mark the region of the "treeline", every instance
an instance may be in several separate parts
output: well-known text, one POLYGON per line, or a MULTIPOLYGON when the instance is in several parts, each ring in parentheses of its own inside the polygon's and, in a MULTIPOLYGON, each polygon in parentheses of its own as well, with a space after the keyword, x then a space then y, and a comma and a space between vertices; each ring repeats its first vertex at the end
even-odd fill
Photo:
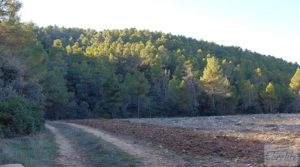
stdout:
POLYGON ((298 64, 289 63, 281 59, 263 55, 236 47, 227 47, 200 40, 145 30, 130 29, 97 31, 53 26, 41 28, 31 24, 19 23, 17 12, 22 5, 16 0, 0 0, 0 136, 14 136, 32 133, 38 131, 43 125, 43 118, 52 119, 95 118, 161 117, 259 113, 300 112, 300 69, 298 64))
POLYGON ((38 28, 38 38, 49 55, 48 72, 44 86, 44 90, 46 97, 46 112, 48 118, 55 119, 98 117, 112 118, 135 117, 156 117, 189 116, 230 114, 265 113, 290 112, 298 112, 297 107, 291 107, 298 103, 296 94, 299 94, 299 71, 295 74, 299 66, 271 56, 266 56, 236 47, 227 47, 182 36, 176 36, 159 32, 141 31, 134 29, 96 31, 73 28, 50 26, 45 28, 38 28), (290 83, 294 75, 294 88, 290 83))

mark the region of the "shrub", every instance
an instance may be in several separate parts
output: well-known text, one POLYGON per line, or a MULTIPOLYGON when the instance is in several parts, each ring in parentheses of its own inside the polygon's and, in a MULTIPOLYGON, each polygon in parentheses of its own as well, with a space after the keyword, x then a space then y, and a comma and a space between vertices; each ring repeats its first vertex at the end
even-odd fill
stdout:
POLYGON ((0 135, 2 135, 2 137, 12 137, 32 134, 38 131, 43 127, 44 121, 43 117, 42 108, 38 105, 22 97, 9 97, 0 101, 0 135))

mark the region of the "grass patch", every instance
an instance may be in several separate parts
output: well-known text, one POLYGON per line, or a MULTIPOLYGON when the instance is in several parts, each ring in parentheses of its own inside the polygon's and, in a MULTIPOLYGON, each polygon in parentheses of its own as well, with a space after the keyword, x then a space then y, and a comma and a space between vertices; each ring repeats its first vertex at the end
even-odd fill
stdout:
POLYGON ((51 123, 51 125, 59 129, 62 134, 71 141, 73 145, 80 155, 85 161, 83 162, 86 167, 129 167, 141 166, 141 164, 133 157, 122 151, 113 145, 105 141, 104 141, 97 137, 82 130, 65 124, 57 123, 51 123))
POLYGON ((0 139, 0 165, 3 164, 15 163, 22 164, 26 167, 59 167, 55 164, 55 160, 57 153, 57 148, 54 137, 48 130, 44 130, 36 134, 31 136, 11 138, 9 139, 0 139))

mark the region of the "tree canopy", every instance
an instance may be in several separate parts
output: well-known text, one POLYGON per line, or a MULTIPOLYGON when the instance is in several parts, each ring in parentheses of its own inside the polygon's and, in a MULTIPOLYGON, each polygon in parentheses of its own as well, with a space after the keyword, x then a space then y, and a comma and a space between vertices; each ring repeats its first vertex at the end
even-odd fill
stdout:
POLYGON ((68 101, 75 108, 63 117, 100 116, 113 118, 118 117, 177 116, 210 115, 240 113, 284 112, 291 102, 293 97, 289 94, 290 90, 289 85, 293 74, 299 66, 270 56, 266 56, 236 47, 226 47, 204 41, 159 32, 141 31, 133 29, 95 31, 72 28, 64 28, 53 26, 38 29, 38 38, 49 55, 50 64, 54 63, 51 59, 53 48, 59 49, 59 59, 64 62, 61 68, 65 81, 57 81, 64 82, 67 91, 72 95, 68 101), (86 105, 85 114, 80 114, 78 109, 83 101, 86 105), (271 87, 275 94, 270 92, 271 87))

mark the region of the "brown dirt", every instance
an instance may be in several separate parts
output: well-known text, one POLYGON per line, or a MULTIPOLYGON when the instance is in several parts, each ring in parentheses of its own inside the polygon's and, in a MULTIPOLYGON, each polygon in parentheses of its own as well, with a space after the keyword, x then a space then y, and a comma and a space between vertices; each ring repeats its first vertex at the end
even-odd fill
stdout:
POLYGON ((148 140, 159 145, 161 145, 169 149, 177 152, 195 156, 204 155, 202 156, 221 157, 236 163, 252 164, 248 166, 256 166, 263 163, 263 149, 264 143, 258 140, 244 139, 238 137, 222 135, 215 133, 211 133, 208 131, 189 128, 172 127, 142 123, 137 123, 121 120, 99 120, 92 119, 88 120, 78 120, 66 121, 69 122, 89 126, 117 134, 133 136, 133 137, 144 140, 148 140))
POLYGON ((82 162, 80 157, 72 146, 69 140, 64 137, 56 128, 48 124, 45 124, 46 128, 48 129, 54 134, 57 145, 58 145, 59 155, 56 161, 57 161, 57 163, 65 167, 84 167, 84 165, 80 162, 82 162))

